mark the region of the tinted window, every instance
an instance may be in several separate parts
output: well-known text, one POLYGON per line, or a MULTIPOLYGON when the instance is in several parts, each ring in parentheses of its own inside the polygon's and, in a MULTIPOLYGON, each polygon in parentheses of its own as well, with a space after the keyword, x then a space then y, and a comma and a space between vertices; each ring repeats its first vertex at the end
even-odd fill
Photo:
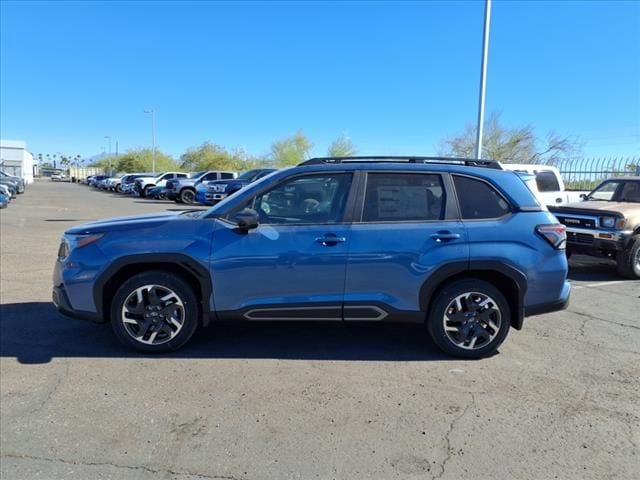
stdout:
POLYGON ((549 171, 536 171, 536 181, 539 192, 560 191, 560 186, 556 176, 553 172, 549 171))
POLYGON ((202 181, 208 181, 217 180, 217 172, 210 172, 202 178, 202 181))
POLYGON ((454 175, 453 178, 463 219, 482 219, 497 218, 507 214, 510 210, 509 205, 499 193, 490 185, 482 181, 466 177, 454 175))
POLYGON ((367 222, 402 221, 419 221, 440 220, 444 218, 445 196, 440 175, 435 174, 399 173, 369 173, 367 179, 367 183, 362 221, 367 222))
POLYGON ((304 224, 337 223, 342 221, 347 197, 351 183, 352 173, 337 173, 329 175, 311 175, 294 178, 278 185, 274 188, 254 199, 251 207, 258 212, 261 224, 304 224))
POLYGON ((220 174, 220 178, 223 179, 232 179, 234 178, 234 174, 229 172, 223 172, 220 174))
POLYGON ((183 173, 177 173, 179 174, 175 174, 175 178, 187 178, 188 176, 187 174, 183 173))

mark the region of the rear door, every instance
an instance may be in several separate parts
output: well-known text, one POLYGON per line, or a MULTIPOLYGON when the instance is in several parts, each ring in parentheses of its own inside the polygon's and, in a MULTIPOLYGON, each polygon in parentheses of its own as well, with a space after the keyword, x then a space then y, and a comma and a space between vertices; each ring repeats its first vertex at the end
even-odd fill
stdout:
POLYGON ((447 263, 460 262, 464 265, 468 263, 469 253, 464 225, 457 219, 457 208, 451 189, 449 175, 436 172, 414 172, 395 171, 367 173, 360 187, 363 192, 360 196, 363 200, 351 230, 346 278, 344 312, 344 320, 382 320, 388 317, 392 319, 421 320, 424 313, 420 312, 420 289, 434 271, 447 263))

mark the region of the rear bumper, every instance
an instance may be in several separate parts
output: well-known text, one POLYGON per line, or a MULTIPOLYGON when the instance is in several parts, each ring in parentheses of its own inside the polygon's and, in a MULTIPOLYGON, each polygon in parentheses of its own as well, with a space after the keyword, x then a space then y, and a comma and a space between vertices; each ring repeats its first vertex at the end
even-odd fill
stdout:
POLYGON ((84 311, 75 310, 72 308, 63 286, 54 287, 52 293, 52 300, 58 312, 66 316, 77 319, 90 321, 98 323, 102 323, 105 321, 97 313, 84 311))
POLYGON ((569 305, 570 299, 571 286, 569 282, 566 281, 559 299, 549 302, 528 306, 525 307, 524 317, 526 317, 539 315, 567 309, 569 305))

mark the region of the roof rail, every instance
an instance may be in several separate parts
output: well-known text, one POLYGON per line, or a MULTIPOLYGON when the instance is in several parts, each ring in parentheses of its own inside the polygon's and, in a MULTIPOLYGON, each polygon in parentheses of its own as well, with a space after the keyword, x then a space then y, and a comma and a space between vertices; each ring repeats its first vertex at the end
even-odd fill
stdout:
POLYGON ((412 156, 351 156, 347 157, 318 157, 310 159, 298 164, 298 166, 329 164, 368 163, 401 163, 424 164, 442 164, 459 165, 499 169, 503 169, 500 163, 496 160, 449 157, 434 157, 412 156))

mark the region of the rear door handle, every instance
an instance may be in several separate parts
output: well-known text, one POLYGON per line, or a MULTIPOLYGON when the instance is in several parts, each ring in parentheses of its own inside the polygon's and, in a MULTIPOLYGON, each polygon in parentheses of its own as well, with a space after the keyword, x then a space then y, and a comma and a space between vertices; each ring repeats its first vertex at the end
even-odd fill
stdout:
POLYGON ((454 240, 458 239, 460 238, 460 234, 454 233, 447 231, 440 231, 431 235, 430 238, 434 240, 438 243, 454 240))
POLYGON ((333 246, 338 243, 342 243, 347 241, 345 237, 337 236, 334 234, 327 234, 316 238, 315 241, 325 246, 333 246))

